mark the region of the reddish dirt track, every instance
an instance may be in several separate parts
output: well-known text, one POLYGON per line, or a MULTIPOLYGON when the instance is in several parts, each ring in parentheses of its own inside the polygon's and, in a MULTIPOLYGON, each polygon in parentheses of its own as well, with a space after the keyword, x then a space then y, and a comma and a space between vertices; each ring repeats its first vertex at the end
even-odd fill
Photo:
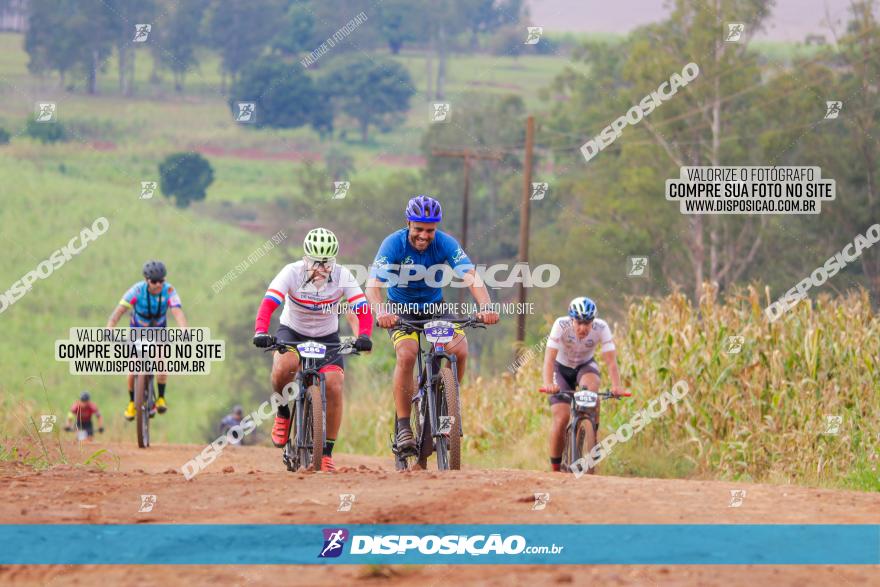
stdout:
MULTIPOLYGON (((139 450, 132 444, 93 444, 80 449, 75 443, 66 449, 71 462, 81 462, 99 448, 108 448, 120 461, 104 470, 62 464, 42 473, 9 463, 0 464, 0 523, 391 523, 829 523, 880 524, 880 495, 865 493, 742 483, 643 479, 594 476, 581 478, 539 471, 469 469, 441 474, 435 471, 396 473, 390 459, 337 455, 338 474, 293 474, 284 470, 277 450, 261 447, 230 448, 196 478, 187 482, 177 470, 202 447, 175 445, 139 450), (138 513, 141 494, 156 494, 157 501, 152 513, 138 513), (337 512, 340 493, 356 494, 351 512, 337 512), (532 511, 535 492, 550 492, 550 502, 544 510, 532 511), (742 507, 729 508, 731 488, 747 490, 742 507)), ((610 585, 844 585, 876 585, 880 579, 880 566, 475 566, 414 566, 370 567, 194 566, 12 566, 0 567, 0 585, 213 585, 438 585, 476 584, 505 585, 585 584, 598 581, 610 585)))

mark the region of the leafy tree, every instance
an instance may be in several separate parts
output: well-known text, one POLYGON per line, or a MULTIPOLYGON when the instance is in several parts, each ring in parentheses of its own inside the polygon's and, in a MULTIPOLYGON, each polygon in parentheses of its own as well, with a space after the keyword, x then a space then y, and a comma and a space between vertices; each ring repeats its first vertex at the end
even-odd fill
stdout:
MULTIPOLYGON (((757 56, 748 50, 748 42, 769 13, 769 0, 754 0, 734 11, 731 5, 718 2, 713 8, 700 0, 676 0, 668 20, 636 30, 622 46, 588 45, 575 56, 591 66, 590 76, 570 69, 558 79, 555 88, 569 99, 557 108, 558 115, 547 127, 561 135, 581 137, 580 142, 599 133, 609 123, 625 113, 686 64, 693 61, 699 65, 699 76, 635 125, 627 128, 622 139, 587 163, 589 172, 609 177, 607 198, 625 206, 635 201, 620 190, 630 182, 645 189, 648 180, 662 186, 664 178, 676 177, 680 166, 756 165, 773 161, 778 153, 756 149, 753 137, 766 128, 765 111, 754 107, 753 96, 763 88, 757 56), (750 22, 741 43, 723 43, 724 22, 750 22)), ((679 218, 672 220, 673 233, 654 240, 679 249, 665 251, 666 260, 677 259, 669 265, 674 281, 693 283, 693 295, 699 298, 704 280, 726 285, 739 280, 756 261, 768 232, 767 217, 702 216, 696 215, 684 217, 675 211, 679 218), (679 270, 688 266, 690 275, 679 270)), ((643 210, 631 209, 627 213, 647 214, 666 201, 638 201, 643 210)), ((650 224, 651 229, 663 233, 662 227, 650 224)))
POLYGON ((38 122, 32 118, 27 120, 26 127, 26 134, 44 143, 49 143, 62 141, 66 139, 66 134, 63 126, 59 121, 51 122, 38 122))
POLYGON ((34 0, 29 4, 28 29, 25 36, 24 47, 30 58, 28 67, 31 72, 58 71, 63 86, 67 74, 72 71, 86 72, 87 90, 91 95, 97 93, 97 78, 111 52, 111 37, 105 22, 106 12, 100 0, 34 0))
POLYGON ((205 200, 207 187, 213 182, 214 172, 208 161, 198 153, 188 152, 182 152, 169 155, 159 164, 160 182, 160 188, 163 194, 167 197, 175 199, 175 205, 180 208, 187 208, 193 201, 205 200))
POLYGON ((320 44, 315 31, 315 20, 314 11, 307 1, 294 1, 290 5, 284 18, 280 32, 273 38, 272 48, 283 55, 292 56, 297 56, 305 52, 311 52, 320 44))
POLYGON ((202 22, 210 0, 189 0, 179 3, 168 0, 167 15, 149 35, 157 37, 151 45, 156 63, 162 67, 171 71, 173 75, 175 91, 182 93, 186 74, 192 69, 198 66, 199 62, 196 50, 202 42, 202 22))
POLYGON ((397 62, 386 58, 373 59, 360 55, 343 59, 337 62, 324 81, 341 111, 359 123, 363 142, 367 142, 369 127, 376 126, 382 131, 390 130, 394 126, 402 122, 404 113, 408 110, 410 99, 415 92, 411 78, 406 68, 397 62))
POLYGON ((420 38, 420 26, 426 15, 416 8, 414 9, 411 2, 407 0, 385 0, 380 6, 379 17, 381 21, 381 33, 383 38, 387 43, 392 54, 397 55, 405 43, 415 41, 420 38))
POLYGON ((156 11, 155 0, 102 0, 102 12, 100 20, 96 21, 95 25, 104 29, 111 35, 117 50, 118 82, 120 93, 124 96, 131 96, 133 91, 136 43, 133 42, 136 24, 151 23, 155 22, 156 11))
POLYGON ((215 0, 212 4, 206 21, 208 41, 220 54, 223 71, 231 76, 234 83, 246 66, 260 56, 278 31, 283 9, 281 3, 275 0, 215 0))
POLYGON ((256 127, 294 128, 309 124, 322 133, 332 129, 332 112, 322 89, 317 88, 311 77, 298 65, 293 65, 282 62, 275 58, 263 58, 248 68, 230 90, 230 108, 235 109, 235 102, 254 102, 256 106, 256 127))

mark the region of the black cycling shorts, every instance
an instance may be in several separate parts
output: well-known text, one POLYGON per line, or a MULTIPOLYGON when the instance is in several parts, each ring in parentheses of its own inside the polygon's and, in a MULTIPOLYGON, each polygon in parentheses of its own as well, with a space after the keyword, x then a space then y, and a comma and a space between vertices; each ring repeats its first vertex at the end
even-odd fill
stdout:
MULTIPOLYGON (((338 331, 324 336, 310 336, 299 333, 292 329, 284 325, 280 325, 275 334, 276 340, 281 343, 302 342, 309 340, 329 345, 328 350, 328 355, 337 351, 341 340, 338 331)), ((323 372, 335 370, 333 365, 341 371, 344 370, 343 356, 337 354, 332 360, 324 364, 319 371, 323 372)))
POLYGON ((560 389, 560 391, 549 396, 548 400, 550 405, 561 403, 571 404, 572 398, 572 393, 576 389, 581 378, 585 373, 595 373, 598 377, 600 373, 597 362, 593 358, 573 368, 560 364, 558 361, 554 362, 554 370, 556 382, 560 389))

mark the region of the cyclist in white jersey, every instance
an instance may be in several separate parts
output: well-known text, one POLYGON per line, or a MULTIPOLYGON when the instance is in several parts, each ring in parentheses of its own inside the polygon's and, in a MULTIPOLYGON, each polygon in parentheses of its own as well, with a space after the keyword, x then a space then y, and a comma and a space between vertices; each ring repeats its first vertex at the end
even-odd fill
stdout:
MULTIPOLYGON (((328 229, 316 228, 309 232, 304 241, 305 258, 283 268, 271 282, 259 310, 255 324, 254 345, 263 348, 271 346, 275 341, 295 343, 310 340, 335 345, 339 345, 339 305, 345 301, 350 308, 345 317, 358 336, 354 346, 359 351, 371 351, 372 315, 364 294, 351 272, 343 266, 335 264, 339 247, 337 237, 328 229), (274 338, 268 333, 272 314, 283 302, 284 308, 280 318, 280 324, 274 338)), ((326 436, 321 467, 322 471, 335 471, 332 459, 332 451, 341 424, 343 395, 344 366, 342 357, 338 356, 319 370, 326 375, 326 436)), ((294 374, 299 368, 299 356, 292 352, 282 354, 275 352, 271 380, 274 391, 280 394, 285 386, 294 380, 294 374)), ((283 447, 290 433, 291 419, 289 406, 279 405, 272 433, 274 446, 283 447)))
POLYGON ((568 316, 558 318, 554 323, 547 341, 543 371, 544 389, 551 393, 549 400, 552 418, 550 437, 550 462, 553 471, 559 471, 564 441, 564 434, 568 423, 573 392, 581 386, 593 391, 599 391, 600 379, 599 368, 593 357, 600 347, 612 383, 611 392, 615 395, 624 395, 617 363, 615 346, 610 328, 606 322, 596 317, 596 305, 589 297, 578 297, 570 302, 568 316))

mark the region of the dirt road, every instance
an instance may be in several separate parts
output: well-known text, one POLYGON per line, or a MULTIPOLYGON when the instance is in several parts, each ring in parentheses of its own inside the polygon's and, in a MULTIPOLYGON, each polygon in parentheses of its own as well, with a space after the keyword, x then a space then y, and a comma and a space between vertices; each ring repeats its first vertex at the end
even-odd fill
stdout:
MULTIPOLYGON (((99 448, 106 448, 106 470, 63 464, 38 473, 22 465, 0 464, 0 523, 234 523, 327 523, 526 523, 819 523, 880 524, 880 495, 865 493, 739 483, 572 476, 538 471, 474 469, 441 474, 435 471, 395 473, 390 459, 337 455, 338 474, 294 474, 284 471, 277 450, 262 447, 230 448, 194 479, 186 482, 178 468, 202 449, 196 446, 156 446, 143 451, 126 444, 69 446, 68 461, 81 463, 99 448), (337 512, 340 493, 356 495, 351 512, 337 512), (546 510, 532 510, 536 491, 551 494, 546 510), (139 513, 143 493, 158 496, 152 512, 139 513), (730 489, 746 489, 742 506, 730 507, 730 489)), ((870 585, 880 580, 880 566, 759 566, 737 567, 711 566, 466 566, 322 567, 300 566, 222 566, 204 567, 167 565, 137 568, 128 566, 9 566, 0 568, 0 584, 61 586, 99 583, 103 585, 402 585, 418 583, 424 587, 455 584, 530 585, 600 582, 612 585, 801 585, 813 584, 870 585)))

